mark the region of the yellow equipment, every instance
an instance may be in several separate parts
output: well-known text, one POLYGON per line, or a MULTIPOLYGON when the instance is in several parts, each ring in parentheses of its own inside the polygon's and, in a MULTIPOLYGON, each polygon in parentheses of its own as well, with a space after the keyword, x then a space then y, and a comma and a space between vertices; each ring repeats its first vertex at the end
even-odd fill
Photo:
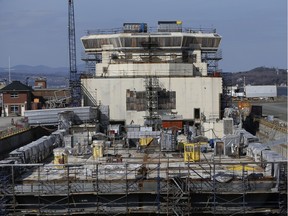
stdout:
POLYGON ((139 142, 140 146, 146 146, 150 145, 153 140, 153 137, 148 137, 144 138, 140 138, 139 142))
POLYGON ((263 171, 260 167, 252 166, 244 165, 246 166, 240 165, 233 165, 231 166, 227 166, 226 168, 227 170, 238 171, 248 171, 259 172, 263 171))
POLYGON ((94 140, 92 144, 92 148, 93 156, 94 159, 101 158, 103 157, 103 152, 104 142, 103 140, 99 140, 99 141, 94 140))
POLYGON ((199 143, 184 143, 184 161, 187 162, 195 162, 200 161, 200 150, 201 144, 199 143))
MULTIPOLYGON (((67 164, 68 162, 68 153, 67 149, 63 148, 57 148, 53 150, 54 156, 54 164, 56 165, 63 164, 67 164)), ((62 168, 65 166, 57 166, 57 168, 62 168)))

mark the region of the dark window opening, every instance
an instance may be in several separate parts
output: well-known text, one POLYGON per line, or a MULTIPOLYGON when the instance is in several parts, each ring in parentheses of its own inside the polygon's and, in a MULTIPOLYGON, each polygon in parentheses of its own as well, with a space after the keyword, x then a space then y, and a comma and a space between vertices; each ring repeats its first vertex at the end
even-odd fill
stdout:
POLYGON ((196 119, 200 119, 200 108, 194 108, 194 118, 196 119))

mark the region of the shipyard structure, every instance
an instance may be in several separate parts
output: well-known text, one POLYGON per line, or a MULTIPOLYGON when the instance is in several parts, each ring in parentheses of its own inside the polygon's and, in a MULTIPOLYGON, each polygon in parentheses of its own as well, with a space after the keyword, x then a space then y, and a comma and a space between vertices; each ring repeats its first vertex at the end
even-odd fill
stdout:
POLYGON ((81 38, 85 51, 82 58, 87 64, 87 72, 81 76, 81 107, 66 107, 25 111, 24 129, 12 136, 9 130, 0 134, 0 153, 0 215, 250 215, 287 215, 287 128, 263 118, 261 114, 257 113, 258 121, 267 140, 263 141, 241 127, 250 117, 253 110, 248 103, 242 103, 237 107, 224 107, 221 75, 218 68, 218 62, 221 58, 219 47, 222 37, 213 29, 201 29, 183 28, 181 21, 160 21, 157 28, 151 28, 145 23, 125 23, 121 29, 90 31, 81 38), (38 136, 45 131, 45 136, 38 136))
POLYGON ((182 28, 182 22, 177 22, 159 22, 157 29, 152 32, 148 31, 147 24, 125 23, 122 31, 108 32, 92 32, 81 38, 87 57, 86 62, 94 58, 99 61, 96 65, 93 78, 82 79, 82 85, 90 92, 103 109, 103 114, 112 121, 127 125, 131 123, 143 125, 143 116, 146 120, 145 125, 157 125, 162 118, 168 118, 176 114, 183 123, 192 125, 200 122, 201 118, 215 122, 220 119, 222 86, 222 78, 218 76, 217 62, 221 59, 221 53, 218 48, 222 37, 214 29, 196 30, 182 28))

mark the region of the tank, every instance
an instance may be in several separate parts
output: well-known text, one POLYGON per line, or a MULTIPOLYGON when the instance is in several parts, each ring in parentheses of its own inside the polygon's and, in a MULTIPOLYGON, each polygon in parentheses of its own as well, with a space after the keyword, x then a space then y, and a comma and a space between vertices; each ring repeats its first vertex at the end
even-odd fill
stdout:
MULTIPOLYGON (((66 148, 57 148, 53 150, 54 156, 54 164, 56 165, 63 164, 67 164, 68 162, 68 152, 66 148)), ((63 166, 57 166, 57 168, 63 168, 63 166)))
POLYGON ((93 156, 94 159, 101 158, 103 157, 103 153, 104 141, 102 140, 94 140, 92 144, 92 148, 93 156))

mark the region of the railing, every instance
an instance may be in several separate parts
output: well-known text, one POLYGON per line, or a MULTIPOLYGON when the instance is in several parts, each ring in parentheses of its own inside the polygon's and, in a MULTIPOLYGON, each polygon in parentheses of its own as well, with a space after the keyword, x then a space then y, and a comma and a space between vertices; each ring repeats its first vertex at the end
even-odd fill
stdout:
MULTIPOLYGON (((171 32, 170 31, 166 32, 168 31, 163 32, 159 31, 158 27, 150 27, 147 29, 147 33, 153 33, 166 34, 168 33, 175 32, 194 33, 216 33, 216 29, 214 28, 202 28, 182 27, 179 32, 179 30, 178 28, 174 31, 171 28, 171 32)), ((119 27, 117 28, 103 29, 87 30, 87 35, 102 34, 115 34, 124 33, 124 29, 121 27, 119 27)), ((144 32, 140 32, 138 33, 142 33, 144 32)), ((168 28, 167 30, 169 30, 168 28)), ((137 33, 136 31, 135 33, 137 33)))
POLYGON ((96 100, 92 95, 87 89, 84 85, 81 84, 81 88, 83 92, 85 95, 93 105, 94 106, 96 107, 97 105, 97 101, 96 100))
MULTIPOLYGON (((39 199, 39 213, 53 210, 52 205, 56 206, 59 209, 63 207, 66 211, 76 211, 81 206, 89 211, 90 207, 99 213, 100 209, 110 212, 117 211, 117 209, 122 213, 128 213, 131 209, 140 210, 153 209, 154 211, 171 213, 182 215, 183 212, 200 211, 204 209, 222 211, 226 208, 233 213, 233 209, 242 210, 247 208, 245 196, 250 196, 246 191, 251 192, 252 196, 258 191, 261 193, 267 193, 261 185, 264 184, 271 189, 272 184, 275 184, 278 180, 271 177, 260 179, 257 187, 254 191, 246 187, 248 183, 251 184, 248 174, 244 169, 246 164, 242 164, 242 169, 237 174, 235 170, 234 187, 233 182, 227 183, 216 182, 214 179, 202 177, 203 173, 211 172, 210 176, 215 173, 215 165, 218 169, 220 166, 235 165, 235 163, 211 163, 212 169, 202 169, 207 162, 192 163, 182 171, 179 167, 179 174, 173 173, 173 162, 166 165, 156 157, 142 163, 116 163, 106 164, 100 163, 55 165, 32 164, 22 165, 5 165, 1 164, 0 167, 5 166, 11 166, 12 172, 16 174, 17 168, 26 166, 32 168, 29 172, 31 176, 19 181, 15 179, 8 183, 10 187, 14 188, 13 192, 3 191, 0 194, 11 197, 18 196, 33 195, 39 199), (199 194, 200 192, 208 192, 213 199, 213 193, 215 198, 221 204, 213 203, 211 200, 205 204, 204 201, 191 201, 192 198, 191 193, 199 194), (91 194, 82 202, 69 203, 67 197, 71 196, 85 196, 85 194, 91 194), (227 192, 236 193, 235 200, 222 200, 226 196, 220 197, 223 192, 227 192), (43 196, 47 199, 52 196, 59 200, 52 203, 41 202, 43 196), (139 170, 145 164, 148 173, 139 175, 139 170), (145 194, 154 198, 155 200, 144 199, 145 194), (199 186, 197 189, 192 185, 193 181, 199 186), (135 201, 135 196, 144 198, 135 201), (112 194, 114 198, 104 200, 112 194), (205 184, 200 185, 201 181, 205 184), (232 205, 232 209, 228 209, 232 205)), ((280 181, 283 185, 287 184, 287 167, 281 168, 281 177, 280 181)), ((17 203, 17 211, 25 205, 25 210, 29 210, 34 211, 35 202, 29 208, 29 204, 17 203)), ((278 164, 287 162, 274 162, 278 164)), ((6 206, 11 210, 12 206, 6 206)), ((251 164, 260 164, 255 162, 251 164)))
POLYGON ((284 133, 288 133, 287 123, 283 122, 274 121, 272 122, 264 119, 260 119, 260 124, 262 124, 273 129, 280 131, 284 133))
POLYGON ((8 137, 13 136, 20 133, 24 132, 30 129, 31 128, 27 126, 25 127, 10 127, 2 131, 0 131, 0 139, 4 139, 8 137))

